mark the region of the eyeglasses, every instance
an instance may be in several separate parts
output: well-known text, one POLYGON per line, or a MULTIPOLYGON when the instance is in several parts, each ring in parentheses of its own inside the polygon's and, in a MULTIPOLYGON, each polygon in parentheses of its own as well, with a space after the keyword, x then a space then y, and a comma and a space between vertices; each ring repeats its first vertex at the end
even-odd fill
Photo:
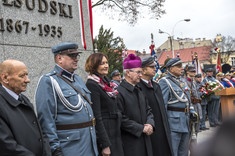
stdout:
POLYGON ((76 53, 72 54, 67 54, 67 56, 68 56, 73 59, 79 58, 78 59, 80 58, 80 54, 76 53))
POLYGON ((140 71, 128 70, 131 72, 135 72, 137 74, 142 74, 142 71, 140 71))
POLYGON ((146 66, 152 69, 157 68, 154 66, 146 66))

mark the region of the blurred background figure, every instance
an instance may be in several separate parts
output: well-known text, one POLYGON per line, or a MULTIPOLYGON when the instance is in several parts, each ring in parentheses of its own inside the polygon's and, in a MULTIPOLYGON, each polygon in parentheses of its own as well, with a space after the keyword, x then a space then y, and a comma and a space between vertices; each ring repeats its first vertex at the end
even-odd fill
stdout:
POLYGON ((111 79, 112 85, 114 85, 115 89, 116 88, 120 85, 121 81, 121 75, 119 71, 120 70, 114 70, 111 74, 112 81, 111 79))
POLYGON ((231 74, 232 76, 231 77, 231 81, 235 87, 235 72, 234 70, 231 74))
POLYGON ((224 121, 222 125, 218 128, 216 132, 213 136, 213 137, 206 141, 197 145, 199 146, 194 150, 193 155, 194 156, 234 156, 235 154, 235 147, 234 149, 235 141, 235 121, 235 117, 233 117, 229 119, 224 121))
MULTIPOLYGON (((207 101, 205 98, 204 98, 202 102, 204 105, 204 101, 208 106, 208 115, 209 123, 210 127, 215 127, 219 125, 218 119, 218 115, 217 111, 218 113, 220 103, 219 102, 220 97, 216 95, 212 94, 212 96, 211 94, 207 101)), ((205 77, 203 81, 203 86, 206 83, 213 82, 217 82, 217 80, 213 77, 213 73, 214 69, 212 68, 208 68, 206 71, 207 76, 205 77)), ((202 106, 202 112, 206 111, 205 110, 202 106)))
MULTIPOLYGON (((96 120, 96 126, 97 142, 100 156, 124 156, 122 145, 121 136, 121 128, 120 130, 121 122, 121 114, 118 110, 116 97, 117 99, 118 91, 110 83, 107 77, 108 72, 109 68, 108 59, 104 54, 100 53, 95 53, 90 55, 87 60, 85 66, 85 70, 89 73, 88 78, 86 85, 91 92, 91 99, 93 103, 92 107, 96 120)), ((116 74, 116 77, 120 77, 120 73, 116 69, 111 75, 115 78, 114 74, 116 74)))
MULTIPOLYGON (((206 108, 207 104, 206 99, 202 99, 201 106, 202 112, 202 116, 200 120, 200 130, 209 130, 209 128, 207 128, 205 122, 207 113, 206 115, 206 108)), ((200 74, 196 74, 195 76, 195 80, 198 92, 200 98, 202 95, 202 91, 201 93, 200 89, 202 85, 202 75, 200 74)))
POLYGON ((195 80, 196 70, 194 66, 195 65, 190 65, 186 67, 185 71, 186 77, 186 81, 188 86, 190 90, 190 96, 191 102, 193 106, 195 111, 197 112, 199 116, 199 122, 194 124, 196 132, 196 134, 199 133, 200 125, 200 121, 202 118, 202 111, 201 104, 202 100, 200 96, 200 90, 198 90, 195 80))
POLYGON ((230 87, 234 88, 233 82, 231 80, 231 76, 230 72, 228 72, 224 74, 223 82, 222 83, 225 88, 230 88, 230 87))
MULTIPOLYGON (((222 88, 222 89, 226 89, 225 88, 223 85, 223 80, 224 74, 222 72, 218 72, 216 75, 216 77, 217 81, 222 88)), ((218 121, 221 122, 222 122, 222 117, 221 102, 221 98, 220 96, 219 102, 219 106, 218 117, 218 121)))

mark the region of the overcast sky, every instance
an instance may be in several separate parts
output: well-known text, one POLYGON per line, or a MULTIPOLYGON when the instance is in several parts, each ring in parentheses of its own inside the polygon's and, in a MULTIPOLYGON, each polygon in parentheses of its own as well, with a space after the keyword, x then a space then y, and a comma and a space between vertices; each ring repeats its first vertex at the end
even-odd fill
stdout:
POLYGON ((104 28, 107 29, 111 28, 114 33, 114 37, 119 36, 123 38, 126 45, 127 49, 143 51, 144 48, 148 52, 150 52, 149 47, 151 43, 151 38, 150 34, 153 33, 156 47, 160 46, 162 44, 167 40, 168 36, 167 34, 159 34, 158 31, 160 29, 172 35, 172 31, 175 24, 179 21, 190 17, 191 21, 189 22, 181 22, 176 25, 173 33, 175 40, 177 37, 184 38, 199 38, 214 39, 219 32, 224 36, 228 36, 229 35, 235 38, 235 0, 167 0, 164 4, 164 8, 166 12, 159 20, 151 20, 147 15, 145 19, 139 19, 138 23, 134 26, 130 26, 127 22, 123 22, 113 19, 111 19, 102 12, 98 8, 94 8, 93 11, 94 33, 94 37, 98 35, 98 32, 101 25, 104 25, 104 28))

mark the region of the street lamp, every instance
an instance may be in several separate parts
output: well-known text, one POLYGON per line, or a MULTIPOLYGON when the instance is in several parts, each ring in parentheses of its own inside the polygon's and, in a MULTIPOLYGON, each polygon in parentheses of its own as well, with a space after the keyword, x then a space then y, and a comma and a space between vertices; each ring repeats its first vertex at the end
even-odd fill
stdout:
POLYGON ((172 41, 172 36, 170 34, 159 29, 159 33, 162 34, 164 33, 168 35, 170 39, 170 46, 172 52, 172 46, 173 48, 172 41))
POLYGON ((171 44, 172 58, 174 58, 174 43, 173 45, 174 39, 174 30, 177 24, 184 21, 187 22, 192 21, 189 19, 182 19, 184 20, 179 20, 179 21, 175 23, 174 27, 173 27, 171 35, 169 33, 162 31, 159 29, 159 33, 165 33, 169 35, 171 44))

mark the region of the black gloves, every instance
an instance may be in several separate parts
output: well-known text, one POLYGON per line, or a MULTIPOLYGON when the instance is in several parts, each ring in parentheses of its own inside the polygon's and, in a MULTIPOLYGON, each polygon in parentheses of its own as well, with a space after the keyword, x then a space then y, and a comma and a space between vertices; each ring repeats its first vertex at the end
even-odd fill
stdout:
POLYGON ((52 154, 52 156, 63 156, 62 150, 59 146, 59 148, 55 149, 52 154))

